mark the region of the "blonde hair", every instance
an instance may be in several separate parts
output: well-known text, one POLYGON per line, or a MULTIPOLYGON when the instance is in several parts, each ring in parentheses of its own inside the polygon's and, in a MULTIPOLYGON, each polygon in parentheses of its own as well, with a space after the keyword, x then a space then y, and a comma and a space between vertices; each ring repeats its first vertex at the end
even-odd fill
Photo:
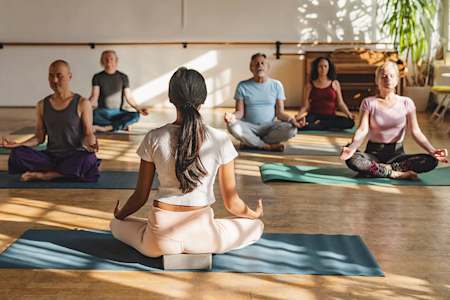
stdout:
POLYGON ((118 58, 115 52, 116 51, 111 50, 105 50, 107 51, 103 51, 101 56, 100 63, 102 67, 104 67, 103 62, 103 58, 105 54, 106 56, 106 54, 111 52, 111 54, 112 52, 115 56, 117 60, 118 58))
POLYGON ((382 70, 388 67, 388 66, 392 66, 395 69, 397 76, 398 81, 400 78, 399 69, 397 63, 390 61, 388 61, 379 66, 378 67, 375 72, 375 79, 377 80, 380 75, 381 71, 382 70))

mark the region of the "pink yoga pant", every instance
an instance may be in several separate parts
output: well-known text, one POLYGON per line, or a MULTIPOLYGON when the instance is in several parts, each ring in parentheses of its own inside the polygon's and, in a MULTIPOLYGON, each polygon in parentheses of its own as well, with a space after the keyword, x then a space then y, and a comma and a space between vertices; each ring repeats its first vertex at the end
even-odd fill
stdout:
POLYGON ((220 219, 214 219, 214 213, 210 206, 197 210, 185 212, 171 212, 152 206, 148 216, 148 220, 130 216, 123 220, 113 219, 110 224, 111 232, 115 238, 131 246, 144 255, 151 257, 157 257, 168 254, 193 253, 223 253, 250 245, 260 239, 264 228, 262 221, 236 217, 220 219))

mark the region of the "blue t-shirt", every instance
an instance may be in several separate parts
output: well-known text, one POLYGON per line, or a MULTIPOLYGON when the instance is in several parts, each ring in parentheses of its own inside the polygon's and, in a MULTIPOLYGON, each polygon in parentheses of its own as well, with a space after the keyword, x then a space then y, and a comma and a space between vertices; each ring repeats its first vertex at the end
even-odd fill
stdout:
POLYGON ((263 83, 258 83, 251 79, 243 81, 238 84, 234 98, 244 100, 244 115, 241 121, 252 122, 270 122, 274 121, 276 100, 279 99, 286 100, 283 87, 280 81, 269 78, 267 78, 267 81, 263 83))

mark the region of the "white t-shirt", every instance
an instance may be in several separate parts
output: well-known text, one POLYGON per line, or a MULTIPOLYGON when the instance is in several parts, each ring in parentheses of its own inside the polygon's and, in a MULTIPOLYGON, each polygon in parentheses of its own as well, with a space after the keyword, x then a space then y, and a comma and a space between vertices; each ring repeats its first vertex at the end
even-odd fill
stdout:
POLYGON ((174 124, 167 124, 164 126, 150 131, 145 137, 137 151, 137 153, 143 160, 154 163, 158 174, 158 191, 154 199, 168 204, 186 206, 204 206, 209 205, 215 202, 213 187, 216 175, 220 166, 233 160, 238 155, 228 135, 224 132, 205 125, 207 135, 207 139, 201 147, 199 156, 203 165, 207 171, 207 175, 201 179, 201 183, 191 193, 183 194, 179 188, 180 184, 176 176, 175 169, 175 151, 181 126, 174 124))

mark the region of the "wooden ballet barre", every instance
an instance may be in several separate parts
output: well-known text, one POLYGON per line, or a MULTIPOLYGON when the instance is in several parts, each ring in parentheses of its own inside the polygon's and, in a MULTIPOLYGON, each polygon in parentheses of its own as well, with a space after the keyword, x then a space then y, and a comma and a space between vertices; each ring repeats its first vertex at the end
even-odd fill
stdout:
POLYGON ((276 45, 276 52, 274 55, 278 60, 281 55, 289 56, 296 55, 303 55, 298 53, 287 53, 281 54, 280 49, 281 45, 295 45, 299 46, 310 45, 314 46, 319 45, 326 45, 333 46, 344 45, 348 46, 365 45, 378 45, 382 44, 387 45, 392 45, 392 43, 381 43, 345 42, 330 43, 322 42, 311 42, 307 43, 297 42, 282 42, 278 41, 274 42, 142 42, 96 43, 41 43, 19 42, 14 42, 0 43, 0 49, 2 49, 6 46, 88 46, 93 49, 97 46, 131 46, 154 45, 182 45, 184 49, 189 45, 276 45))
POLYGON ((285 45, 351 45, 374 45, 381 44, 390 45, 393 43, 357 43, 353 42, 349 43, 341 43, 311 42, 307 43, 297 42, 129 42, 107 43, 103 42, 97 43, 62 43, 40 42, 4 42, 0 43, 0 47, 9 46, 93 46, 105 46, 124 45, 128 46, 141 45, 273 45, 279 43, 285 45))
MULTIPOLYGON (((102 42, 98 43, 69 43, 31 42, 4 42, 0 43, 0 47, 9 46, 92 46, 113 46, 117 45, 121 46, 150 45, 180 45, 184 46, 191 45, 274 45, 274 42, 129 42, 107 43, 102 42)), ((288 44, 299 44, 297 43, 285 43, 288 44)))

